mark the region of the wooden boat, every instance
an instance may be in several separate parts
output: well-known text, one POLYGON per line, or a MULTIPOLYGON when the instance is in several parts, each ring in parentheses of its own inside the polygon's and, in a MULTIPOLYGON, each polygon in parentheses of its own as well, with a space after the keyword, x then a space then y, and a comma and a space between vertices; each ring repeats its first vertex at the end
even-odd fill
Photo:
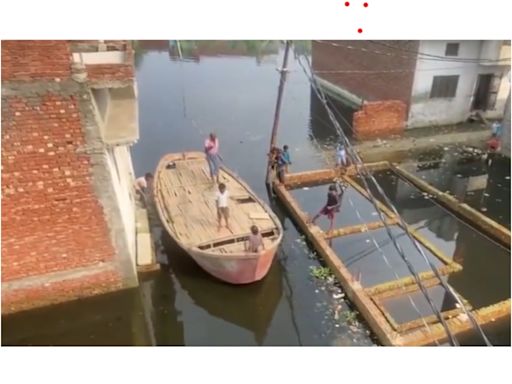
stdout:
POLYGON ((282 225, 269 207, 255 195, 243 181, 226 167, 221 166, 219 173, 220 181, 225 184, 230 194, 230 231, 224 227, 218 230, 215 196, 218 186, 211 181, 205 154, 197 151, 164 155, 159 164, 155 174, 154 199, 162 224, 169 234, 204 270, 221 280, 234 284, 245 284, 260 280, 267 274, 282 238, 282 225), (263 238, 265 249, 258 253, 245 252, 245 244, 253 224, 258 226, 263 238))

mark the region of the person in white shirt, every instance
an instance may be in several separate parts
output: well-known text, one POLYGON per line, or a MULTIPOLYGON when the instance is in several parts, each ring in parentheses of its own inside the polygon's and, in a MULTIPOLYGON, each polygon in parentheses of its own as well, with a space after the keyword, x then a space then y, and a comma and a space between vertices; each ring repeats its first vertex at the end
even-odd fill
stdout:
POLYGON ((226 228, 231 231, 231 229, 229 226, 229 207, 228 202, 229 198, 229 194, 224 183, 220 183, 218 186, 218 190, 216 194, 217 217, 218 219, 218 230, 220 231, 222 227, 221 222, 223 216, 226 223, 226 228))

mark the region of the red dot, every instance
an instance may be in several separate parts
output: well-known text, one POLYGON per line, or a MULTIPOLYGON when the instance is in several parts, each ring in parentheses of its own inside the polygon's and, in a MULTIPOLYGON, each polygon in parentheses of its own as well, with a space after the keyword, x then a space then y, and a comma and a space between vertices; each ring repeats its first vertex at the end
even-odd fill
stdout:
POLYGON ((362 33, 363 32, 362 28, 359 28, 358 31, 358 33, 362 33))
POLYGON ((347 1, 346 3, 345 1, 345 5, 347 8, 350 4, 351 3, 347 1))
POLYGON ((368 3, 366 1, 363 5, 364 7, 368 7, 368 3))

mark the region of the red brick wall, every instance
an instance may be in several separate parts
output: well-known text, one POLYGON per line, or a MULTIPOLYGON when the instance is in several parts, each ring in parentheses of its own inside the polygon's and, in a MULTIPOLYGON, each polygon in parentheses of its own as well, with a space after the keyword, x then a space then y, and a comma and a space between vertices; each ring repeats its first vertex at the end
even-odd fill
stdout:
POLYGON ((65 78, 70 78, 70 51, 67 42, 55 40, 56 41, 2 41, 2 81, 7 80, 25 80, 65 78))
MULTIPOLYGON (((391 100, 400 100, 409 106, 416 62, 416 58, 414 54, 396 49, 390 48, 368 41, 329 41, 341 45, 336 47, 325 42, 314 42, 312 44, 312 65, 318 76, 368 101, 391 100), (380 72, 366 72, 322 73, 322 71, 382 71, 380 72), (404 70, 399 72, 384 72, 391 70, 404 70), (380 55, 374 51, 381 51, 380 55)), ((418 47, 418 41, 382 41, 382 43, 410 51, 416 51, 418 47)))
POLYGON ((98 64, 94 65, 87 65, 86 68, 89 80, 94 81, 105 81, 122 80, 122 81, 135 78, 134 77, 133 65, 126 65, 120 64, 116 65, 102 64, 98 64))
POLYGON ((134 63, 134 52, 131 44, 127 42, 117 42, 115 45, 126 52, 126 60, 125 64, 117 64, 113 65, 107 64, 87 65, 86 67, 89 80, 93 81, 112 81, 116 80, 125 81, 130 79, 134 79, 135 75, 133 61, 134 63))
POLYGON ((45 94, 40 101, 8 97, 2 119, 2 281, 8 281, 19 278, 85 266, 112 259, 114 251, 110 241, 101 206, 93 192, 90 180, 91 175, 89 157, 75 152, 84 142, 77 103, 74 97, 64 97, 54 94, 45 94))
POLYGON ((76 295, 83 289, 85 294, 101 290, 109 290, 120 285, 121 278, 117 272, 93 274, 79 281, 69 280, 45 284, 44 279, 46 274, 97 265, 101 262, 114 262, 115 252, 103 210, 93 189, 90 155, 78 153, 86 145, 78 102, 78 95, 70 91, 58 93, 48 91, 45 87, 50 83, 58 84, 54 77, 59 77, 60 86, 74 84, 70 78, 70 61, 69 44, 65 42, 7 42, 2 43, 2 89, 14 86, 17 96, 2 94, 2 176, 2 235, 2 282, 15 284, 16 280, 29 277, 41 278, 40 283, 20 290, 2 290, 2 304, 11 310, 36 306, 76 295), (47 83, 31 83, 48 79, 47 83))
POLYGON ((403 133, 407 117, 407 107, 403 101, 395 100, 387 100, 389 101, 371 102, 365 103, 360 111, 354 113, 353 122, 354 133, 357 139, 368 139, 393 135, 399 135, 403 133))

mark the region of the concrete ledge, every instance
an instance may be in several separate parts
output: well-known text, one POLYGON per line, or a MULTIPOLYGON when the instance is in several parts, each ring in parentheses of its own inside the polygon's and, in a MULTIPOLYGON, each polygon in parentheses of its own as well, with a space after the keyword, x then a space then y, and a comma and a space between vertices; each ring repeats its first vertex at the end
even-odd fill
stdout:
POLYGON ((315 75, 313 76, 319 85, 327 94, 329 96, 341 102, 345 105, 354 109, 358 109, 362 106, 363 102, 362 98, 327 81, 315 75))
POLYGON ((2 315, 23 311, 106 293, 119 290, 123 288, 122 277, 119 273, 116 266, 111 263, 106 263, 101 265, 33 277, 5 283, 2 283, 2 315))
POLYGON ((147 210, 139 207, 136 210, 136 232, 137 254, 136 259, 137 269, 139 272, 148 269, 155 269, 158 265, 156 262, 154 245, 153 244, 150 228, 147 212, 147 210))

